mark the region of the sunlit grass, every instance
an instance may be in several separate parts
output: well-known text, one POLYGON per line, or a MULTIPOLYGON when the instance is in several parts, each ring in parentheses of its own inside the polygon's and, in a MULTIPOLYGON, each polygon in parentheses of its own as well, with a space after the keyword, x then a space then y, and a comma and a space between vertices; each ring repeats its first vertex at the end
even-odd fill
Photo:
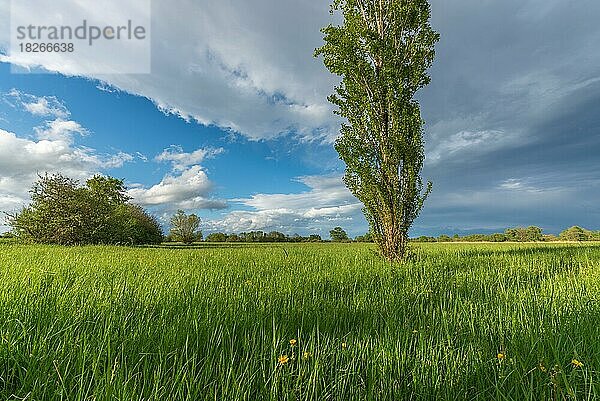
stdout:
POLYGON ((61 400, 381 400, 391 399, 502 400, 593 400, 600 396, 600 247, 596 245, 435 244, 418 246, 412 261, 394 267, 379 260, 370 246, 349 244, 269 245, 197 249, 135 249, 111 247, 70 248, 0 244, 0 399, 61 400))

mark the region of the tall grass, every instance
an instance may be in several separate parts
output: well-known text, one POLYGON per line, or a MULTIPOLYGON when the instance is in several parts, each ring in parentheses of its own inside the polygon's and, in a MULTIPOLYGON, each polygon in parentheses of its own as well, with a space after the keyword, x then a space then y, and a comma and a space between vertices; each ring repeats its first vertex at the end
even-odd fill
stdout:
POLYGON ((592 400, 600 398, 600 248, 595 245, 422 245, 413 259, 403 265, 390 265, 379 260, 369 246, 345 244, 281 245, 195 249, 134 249, 111 247, 70 248, 0 244, 0 399, 61 400, 592 400))

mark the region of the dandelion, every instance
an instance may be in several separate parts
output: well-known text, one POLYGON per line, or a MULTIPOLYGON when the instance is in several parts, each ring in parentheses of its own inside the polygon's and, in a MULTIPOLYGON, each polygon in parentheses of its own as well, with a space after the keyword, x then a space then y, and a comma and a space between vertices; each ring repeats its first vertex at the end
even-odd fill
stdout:
POLYGON ((503 360, 506 358, 506 354, 503 352, 499 352, 497 355, 498 360, 502 361, 503 360))
POLYGON ((305 360, 309 359, 312 355, 310 352, 305 351, 303 354, 303 359, 305 360))
POLYGON ((293 347, 296 346, 297 342, 297 340, 296 339, 292 339, 289 341, 291 346, 293 347))
POLYGON ((571 362, 572 365, 576 368, 583 367, 584 364, 580 361, 576 359, 573 359, 571 362))
POLYGON ((289 357, 286 355, 282 355, 278 357, 278 361, 280 365, 284 365, 289 362, 289 357))

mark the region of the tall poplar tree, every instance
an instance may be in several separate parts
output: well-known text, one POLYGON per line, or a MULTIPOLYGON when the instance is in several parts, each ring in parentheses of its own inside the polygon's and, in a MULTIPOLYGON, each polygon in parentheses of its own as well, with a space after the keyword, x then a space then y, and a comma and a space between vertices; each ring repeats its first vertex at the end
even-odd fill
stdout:
POLYGON ((344 22, 339 26, 330 25, 322 29, 325 44, 315 52, 315 56, 323 56, 325 66, 333 73, 342 77, 341 83, 328 100, 339 108, 335 112, 345 119, 335 146, 346 167, 344 180, 348 188, 364 205, 364 213, 370 225, 373 238, 385 258, 393 261, 403 259, 406 254, 409 229, 421 210, 424 202, 431 189, 431 182, 425 188, 420 175, 424 163, 423 124, 419 104, 414 98, 417 91, 431 82, 427 72, 434 59, 436 43, 440 36, 430 25, 430 6, 427 0, 334 0, 332 12, 341 12, 344 22))

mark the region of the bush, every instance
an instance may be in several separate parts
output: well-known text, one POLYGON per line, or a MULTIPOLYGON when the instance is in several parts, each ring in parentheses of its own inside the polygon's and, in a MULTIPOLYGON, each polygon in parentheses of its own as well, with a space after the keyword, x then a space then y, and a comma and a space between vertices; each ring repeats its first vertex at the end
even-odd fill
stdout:
POLYGON ((31 203, 17 214, 8 218, 14 234, 21 239, 39 243, 67 245, 100 244, 151 244, 160 243, 163 237, 159 223, 141 207, 130 203, 123 181, 110 177, 96 176, 86 182, 85 186, 79 186, 78 182, 60 174, 49 175, 41 176, 31 189, 31 203))

